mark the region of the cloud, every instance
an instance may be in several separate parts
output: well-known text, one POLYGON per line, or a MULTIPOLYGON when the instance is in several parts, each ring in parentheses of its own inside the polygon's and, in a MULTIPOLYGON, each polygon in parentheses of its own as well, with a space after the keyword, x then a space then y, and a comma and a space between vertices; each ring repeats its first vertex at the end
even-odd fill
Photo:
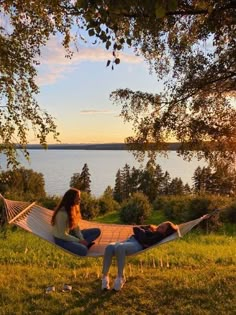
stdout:
MULTIPOLYGON (((55 36, 48 41, 47 46, 43 47, 41 54, 40 61, 40 66, 38 66, 38 76, 37 81, 38 85, 45 85, 52 84, 64 77, 69 73, 76 71, 80 63, 85 62, 102 62, 106 63, 106 61, 112 59, 112 55, 111 51, 108 51, 99 47, 89 47, 91 48, 82 47, 74 51, 72 58, 65 58, 66 53, 65 49, 55 36)), ((134 64, 138 64, 142 63, 142 58, 137 56, 120 52, 119 57, 123 63, 134 64)))
POLYGON ((112 114, 116 113, 116 112, 109 110, 99 110, 93 109, 90 109, 86 110, 81 110, 80 113, 84 115, 87 115, 94 114, 92 115, 97 114, 112 114))

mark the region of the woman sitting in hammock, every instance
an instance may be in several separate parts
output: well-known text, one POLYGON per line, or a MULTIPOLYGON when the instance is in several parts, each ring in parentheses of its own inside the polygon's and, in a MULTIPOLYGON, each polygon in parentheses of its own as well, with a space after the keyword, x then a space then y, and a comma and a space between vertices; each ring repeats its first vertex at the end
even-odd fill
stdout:
POLYGON ((118 274, 115 280, 113 288, 114 290, 118 291, 122 288, 125 283, 124 271, 125 261, 126 255, 130 255, 135 253, 143 249, 153 245, 159 242, 166 237, 178 231, 178 226, 169 221, 166 221, 157 226, 153 225, 141 226, 135 226, 133 229, 134 234, 123 242, 113 243, 110 244, 106 247, 103 262, 103 266, 102 275, 103 273, 102 282, 102 290, 106 290, 110 289, 109 278, 109 271, 112 261, 112 257, 116 255, 117 262, 118 274))
POLYGON ((88 248, 94 243, 93 241, 98 238, 101 232, 99 228, 92 228, 84 230, 80 230, 79 226, 79 222, 81 218, 80 205, 79 207, 81 194, 80 190, 74 188, 70 188, 64 195, 61 201, 54 212, 51 222, 52 226, 52 233, 54 237, 56 244, 71 252, 80 256, 87 256, 88 248))

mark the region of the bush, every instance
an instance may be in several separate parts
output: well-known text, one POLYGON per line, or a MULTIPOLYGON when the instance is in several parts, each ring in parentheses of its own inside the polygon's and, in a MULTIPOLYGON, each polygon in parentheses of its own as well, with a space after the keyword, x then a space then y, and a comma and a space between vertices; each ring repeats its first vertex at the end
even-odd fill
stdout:
POLYGON ((53 195, 53 196, 48 195, 44 198, 39 200, 39 203, 44 207, 51 210, 54 210, 59 203, 61 199, 61 197, 53 195))
POLYGON ((151 214, 151 206, 148 199, 143 193, 137 192, 138 193, 134 193, 132 197, 121 205, 120 216, 121 221, 125 223, 132 224, 143 224, 144 220, 146 220, 151 214))
POLYGON ((99 206, 99 214, 102 215, 103 215, 109 212, 113 212, 118 210, 120 206, 119 207, 119 203, 112 198, 112 197, 105 195, 98 200, 99 206))
POLYGON ((222 220, 227 223, 236 224, 236 201, 232 201, 232 203, 227 206, 226 206, 221 215, 222 220))
POLYGON ((156 210, 161 210, 163 211, 165 216, 170 220, 178 221, 178 222, 187 220, 189 211, 189 203, 191 199, 189 196, 161 196, 156 199, 153 205, 155 211, 156 210))
POLYGON ((99 215, 99 207, 97 199, 86 192, 81 192, 81 202, 80 206, 82 217, 85 219, 91 219, 99 215))

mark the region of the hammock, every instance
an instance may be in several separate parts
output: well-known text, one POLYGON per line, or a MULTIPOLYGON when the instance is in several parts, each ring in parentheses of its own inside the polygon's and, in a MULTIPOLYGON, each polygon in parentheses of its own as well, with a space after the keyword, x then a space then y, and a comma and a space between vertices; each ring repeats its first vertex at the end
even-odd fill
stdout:
MULTIPOLYGON (((55 244, 53 236, 51 232, 51 219, 53 211, 36 204, 36 202, 31 203, 20 201, 16 201, 5 199, 0 193, 0 198, 2 198, 4 203, 7 222, 15 225, 29 232, 30 232, 62 249, 71 254, 72 253, 55 244)), ((134 225, 110 224, 80 220, 80 228, 83 229, 94 228, 92 227, 100 228, 101 233, 98 239, 96 239, 95 243, 89 250, 87 256, 92 257, 96 257, 103 256, 105 248, 110 243, 123 241, 133 234, 133 229, 134 225)), ((178 232, 176 232, 154 245, 140 251, 137 253, 140 253, 159 245, 179 238, 183 236, 187 233, 195 226, 205 219, 201 216, 200 218, 184 223, 178 225, 178 232)))

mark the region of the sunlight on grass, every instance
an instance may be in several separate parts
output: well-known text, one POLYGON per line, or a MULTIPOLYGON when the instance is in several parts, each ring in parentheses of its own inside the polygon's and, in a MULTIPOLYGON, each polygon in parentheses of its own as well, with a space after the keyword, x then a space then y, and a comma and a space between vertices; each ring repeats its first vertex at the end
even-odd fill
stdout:
MULTIPOLYGON (((100 288, 101 276, 102 258, 80 258, 69 254, 33 235, 20 229, 9 228, 6 235, 0 232, 0 244, 1 248, 0 265, 1 269, 0 278, 0 314, 56 314, 70 315, 75 314, 118 314, 147 315, 145 314, 177 315, 194 314, 192 315, 234 314, 236 307, 235 287, 236 277, 236 237, 232 236, 211 234, 207 235, 196 229, 181 239, 161 245, 140 254, 128 257, 125 271, 127 283, 120 293, 102 292, 100 288), (62 288, 64 283, 70 284, 73 288, 71 292, 63 293, 62 288), (55 293, 45 294, 46 288, 52 285, 56 287, 55 293)), ((108 222, 119 223, 115 212, 98 219, 102 222, 108 222)), ((150 221, 157 224, 166 219, 156 211, 150 221)), ((111 270, 111 283, 116 278, 116 266, 114 260, 111 270)))

